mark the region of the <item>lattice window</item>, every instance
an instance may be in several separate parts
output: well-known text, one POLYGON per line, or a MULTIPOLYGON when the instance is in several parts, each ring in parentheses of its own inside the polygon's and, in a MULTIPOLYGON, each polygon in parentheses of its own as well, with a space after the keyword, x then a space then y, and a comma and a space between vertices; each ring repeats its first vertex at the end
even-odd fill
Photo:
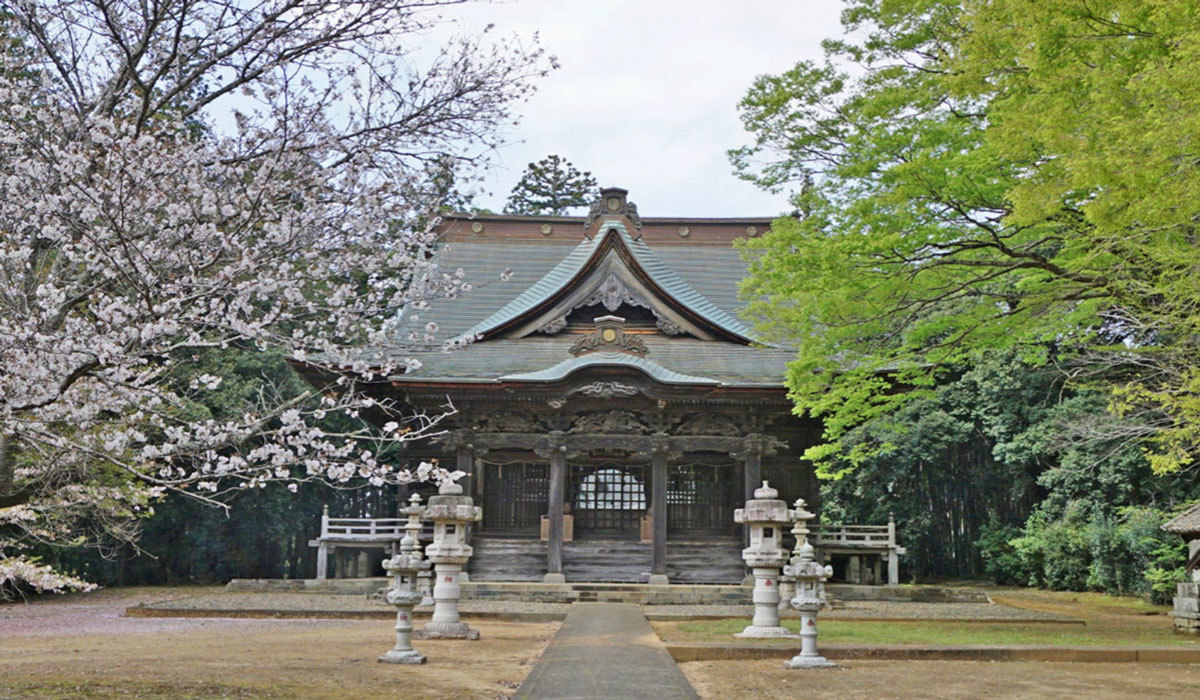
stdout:
POLYGON ((641 517, 648 506, 648 489, 646 485, 646 469, 645 465, 599 466, 571 465, 571 489, 576 532, 620 536, 637 535, 641 517))
POLYGON ((668 529, 672 532, 725 533, 731 530, 730 523, 735 502, 730 496, 736 492, 735 483, 737 472, 732 466, 721 465, 690 464, 669 466, 668 473, 667 503, 668 507, 668 529))
POLYGON ((488 531, 521 531, 525 534, 536 535, 540 524, 540 518, 546 512, 549 490, 549 469, 548 464, 526 463, 493 464, 482 462, 485 481, 483 530, 488 531))

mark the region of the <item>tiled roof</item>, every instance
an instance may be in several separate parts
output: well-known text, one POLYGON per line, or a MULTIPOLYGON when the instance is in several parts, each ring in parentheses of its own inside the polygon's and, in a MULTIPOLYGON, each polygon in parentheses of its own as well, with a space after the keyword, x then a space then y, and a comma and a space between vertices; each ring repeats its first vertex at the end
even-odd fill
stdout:
POLYGON ((1165 523, 1162 527, 1163 530, 1170 533, 1182 535, 1195 535, 1200 538, 1200 502, 1174 518, 1165 523))
MULTIPOLYGON (((460 335, 469 337, 484 334, 525 314, 552 295, 564 289, 575 278, 601 247, 608 231, 615 230, 648 277, 678 303, 690 309, 711 323, 750 342, 754 339, 752 331, 739 320, 711 302, 668 265, 643 241, 633 239, 620 221, 612 220, 601 223, 599 230, 603 232, 581 242, 539 279, 506 304, 460 335)), ((736 281, 731 286, 736 290, 736 281)))
MULTIPOLYGON (((432 351, 416 353, 395 353, 418 358, 423 363, 420 369, 392 378, 399 382, 495 383, 511 377, 545 377, 560 371, 594 364, 597 360, 589 360, 583 365, 569 363, 591 357, 621 354, 618 364, 637 368, 639 358, 621 353, 590 353, 574 359, 568 350, 579 336, 563 334, 558 336, 529 336, 518 339, 499 339, 480 342, 449 352, 432 351)), ((717 383, 727 386, 781 387, 787 364, 794 356, 791 350, 748 346, 732 343, 660 336, 642 336, 649 352, 645 360, 660 368, 663 373, 654 378, 672 377, 678 383, 693 383, 678 378, 699 379, 701 383, 717 383)), ((652 376, 659 370, 647 371, 647 367, 638 367, 652 376)))
MULTIPOLYGON (((399 340, 390 355, 420 359, 422 367, 392 378, 399 382, 497 383, 503 381, 554 381, 578 369, 603 364, 635 368, 664 383, 703 384, 743 387, 782 387, 787 362, 794 356, 792 350, 744 344, 754 339, 750 327, 736 316, 744 304, 738 297, 738 287, 749 266, 728 242, 673 241, 671 245, 653 245, 634 239, 619 221, 607 221, 598 229, 606 232, 613 227, 641 270, 658 288, 713 326, 724 329, 724 336, 745 339, 741 342, 697 339, 689 336, 642 335, 649 352, 645 359, 621 353, 597 352, 573 358, 568 350, 579 336, 565 333, 514 338, 492 337, 449 352, 405 349, 399 340)), ((578 243, 556 240, 511 240, 500 238, 457 238, 439 248, 436 262, 445 273, 461 267, 474 289, 457 297, 432 300, 431 307, 419 312, 420 324, 437 323, 437 339, 471 337, 520 317, 572 281, 604 243, 604 234, 586 240, 581 229, 578 243), (512 274, 508 281, 499 280, 507 270, 512 274)))

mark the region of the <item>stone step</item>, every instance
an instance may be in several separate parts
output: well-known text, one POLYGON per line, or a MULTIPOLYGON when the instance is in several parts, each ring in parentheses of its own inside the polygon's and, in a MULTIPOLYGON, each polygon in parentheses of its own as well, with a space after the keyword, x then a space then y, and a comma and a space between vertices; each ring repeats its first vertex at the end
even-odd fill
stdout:
POLYGON ((545 570, 546 556, 546 543, 533 539, 476 537, 471 541, 474 552, 468 566, 468 571, 472 581, 541 581, 545 570))
MULTIPOLYGON (((568 581, 583 581, 641 583, 647 580, 651 566, 651 544, 632 540, 581 540, 563 544, 563 572, 568 581)), ((715 538, 708 542, 669 542, 667 553, 667 575, 673 582, 690 583, 736 584, 742 581, 745 571, 741 556, 741 542, 736 538, 715 538)), ((471 542, 475 551, 468 569, 472 581, 540 581, 546 570, 547 543, 532 539, 477 537, 471 542)))
POLYGON ((713 605, 746 604, 751 600, 751 587, 739 585, 685 585, 653 586, 642 584, 608 584, 602 583, 552 584, 473 581, 462 586, 463 599, 499 601, 522 601, 552 603, 597 602, 618 602, 649 605, 672 605, 705 604, 713 605))

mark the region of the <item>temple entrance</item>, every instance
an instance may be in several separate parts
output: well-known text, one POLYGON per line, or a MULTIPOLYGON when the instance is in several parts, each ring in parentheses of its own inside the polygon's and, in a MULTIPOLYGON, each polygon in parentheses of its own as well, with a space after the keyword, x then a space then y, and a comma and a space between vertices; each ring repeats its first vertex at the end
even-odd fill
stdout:
POLYGON ((647 482, 647 469, 645 465, 597 465, 571 465, 569 486, 576 537, 639 539, 641 519, 646 511, 650 494, 647 482))
POLYGON ((736 526, 732 525, 731 513, 740 503, 737 499, 739 492, 734 478, 739 473, 732 465, 685 464, 670 466, 668 470, 668 487, 666 496, 668 515, 668 530, 671 534, 700 537, 716 535, 731 535, 737 533, 736 526))
POLYGON ((497 464, 482 462, 485 481, 483 530, 489 533, 533 537, 537 536, 541 518, 546 511, 549 491, 549 469, 547 464, 520 462, 497 464))

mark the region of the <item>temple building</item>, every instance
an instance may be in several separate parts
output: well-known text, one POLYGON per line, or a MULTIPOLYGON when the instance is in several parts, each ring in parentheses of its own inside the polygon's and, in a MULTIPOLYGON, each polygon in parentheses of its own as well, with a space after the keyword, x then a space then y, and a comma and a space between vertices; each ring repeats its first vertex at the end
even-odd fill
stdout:
POLYGON ((771 219, 641 218, 624 189, 605 189, 587 217, 481 215, 448 217, 443 221, 438 259, 443 272, 462 268, 470 280, 495 280, 421 311, 419 321, 436 323, 439 338, 471 341, 459 350, 417 353, 421 368, 391 378, 384 391, 389 397, 437 412, 450 401, 457 412, 447 420, 449 431, 433 442, 409 444, 412 455, 466 471, 465 489, 483 509, 483 519, 471 535, 476 554, 469 568, 473 580, 734 583, 743 580, 742 535, 731 514, 766 479, 790 502, 800 496, 816 509, 819 491, 812 468, 798 456, 819 437, 819 423, 794 416, 782 382, 792 350, 763 343, 740 314, 739 286, 748 266, 733 241, 765 233, 771 219))

